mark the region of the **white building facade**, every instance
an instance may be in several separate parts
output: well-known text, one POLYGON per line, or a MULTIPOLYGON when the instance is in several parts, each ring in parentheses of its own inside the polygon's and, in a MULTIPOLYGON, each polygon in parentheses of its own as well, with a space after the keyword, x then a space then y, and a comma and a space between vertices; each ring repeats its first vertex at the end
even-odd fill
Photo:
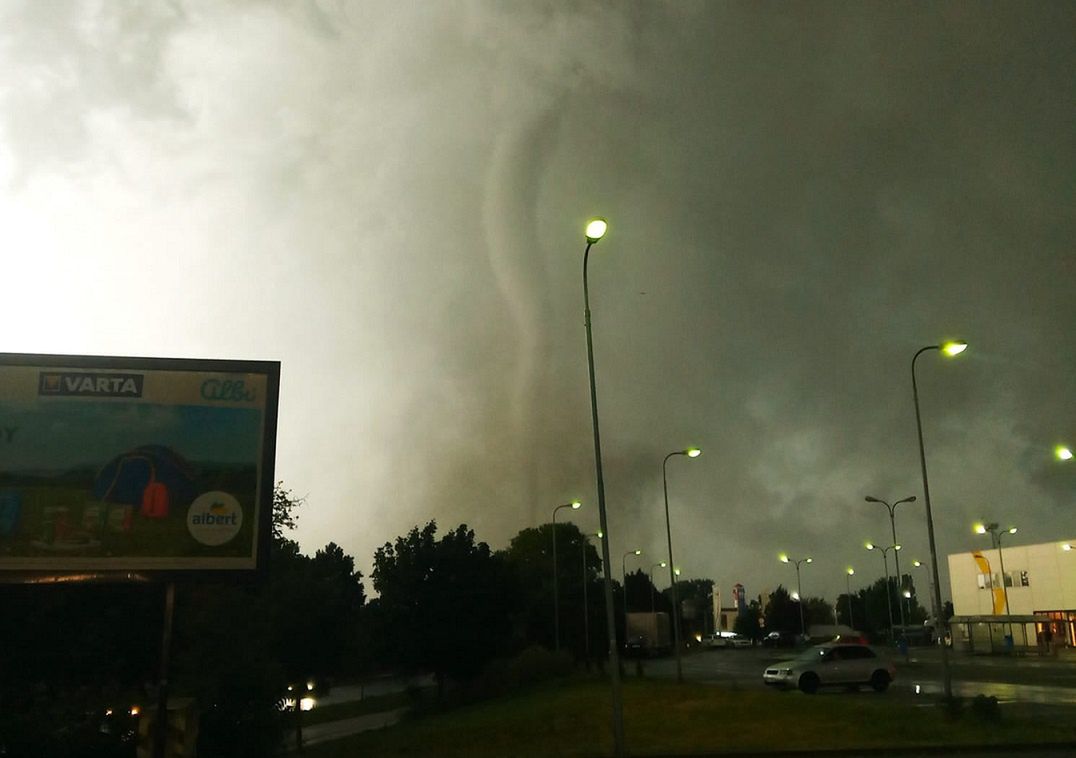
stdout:
MULTIPOLYGON (((985 549, 948 556, 952 599, 956 619, 995 619, 1002 622, 1008 617, 1040 617, 1034 621, 1016 624, 1013 633, 1015 645, 1043 646, 1049 640, 1055 645, 1076 646, 1076 539, 1031 545, 1002 545, 1000 549, 985 549)), ((974 623, 965 622, 965 635, 974 634, 974 623)))

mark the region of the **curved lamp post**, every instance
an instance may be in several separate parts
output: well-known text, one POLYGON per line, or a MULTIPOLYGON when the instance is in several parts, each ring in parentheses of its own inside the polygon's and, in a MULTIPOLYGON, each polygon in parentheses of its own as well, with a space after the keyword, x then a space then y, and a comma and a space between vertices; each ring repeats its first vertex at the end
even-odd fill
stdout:
POLYGON ((850 589, 850 578, 855 572, 853 567, 849 566, 846 570, 846 596, 848 601, 849 623, 849 627, 854 630, 853 610, 851 590, 850 589))
MULTIPOLYGON (((886 501, 870 496, 866 496, 866 502, 880 503, 886 506, 889 513, 891 524, 892 544, 898 544, 895 526, 895 509, 901 504, 908 503, 912 503, 916 501, 916 496, 911 496, 903 499, 891 504, 886 501)), ((902 639, 905 635, 906 620, 904 603, 902 599, 898 604, 902 631, 901 633, 902 639)), ((898 588, 901 592, 903 598, 903 579, 900 568, 899 557, 899 551, 895 555, 896 570, 898 581, 898 588)))
MULTIPOLYGON (((1001 529, 996 521, 989 523, 979 523, 975 525, 974 533, 981 534, 985 534, 989 533, 991 535, 993 547, 998 550, 1001 573, 1001 580, 1007 618, 1011 616, 1009 605, 1002 547, 1002 538, 1005 533, 1014 534, 1018 531, 1014 525, 1006 529, 1001 529)), ((1012 624, 1010 618, 1009 627, 1009 632, 1010 640, 1012 637, 1012 624)))
POLYGON ((786 563, 791 563, 795 565, 797 580, 797 593, 798 597, 797 601, 799 608, 801 623, 801 636, 806 637, 805 624, 805 620, 803 608, 803 598, 801 584, 800 565, 804 563, 809 564, 814 560, 810 557, 799 559, 792 559, 786 554, 779 554, 779 561, 786 563))
POLYGON ((622 581, 624 600, 625 639, 625 644, 627 641, 627 625, 628 603, 628 596, 626 578, 626 558, 633 555, 638 556, 644 552, 640 549, 625 552, 622 558, 622 581))
MULTIPOLYGON (((918 357, 926 351, 937 350, 949 357, 955 357, 966 350, 968 343, 961 341, 952 341, 937 345, 924 346, 914 354, 911 364, 914 403, 924 492, 925 508, 931 559, 931 568, 933 588, 933 603, 940 612, 943 608, 941 598, 936 545, 933 522, 923 438, 921 418, 915 369, 918 357)), ((948 700, 952 700, 952 680, 947 647, 945 641, 947 622, 938 615, 936 619, 941 636, 941 656, 943 675, 944 696, 948 700)))
MULTIPOLYGON (((585 653, 585 658, 588 671, 590 664, 590 649, 589 616, 588 589, 589 577, 587 562, 587 548, 589 545, 589 540, 588 536, 584 536, 582 547, 583 610, 585 653)), ((599 531, 593 534, 601 540, 605 538, 603 532, 599 531)))
POLYGON ((665 456, 662 466, 663 472, 663 486, 668 548, 668 561, 671 585, 674 644, 678 684, 683 682, 681 651, 678 595, 673 566, 674 562, 669 513, 667 478, 667 463, 671 457, 684 456, 690 458, 696 458, 702 453, 699 448, 692 447, 684 450, 672 452, 665 456))
POLYGON ((622 558, 622 578, 625 600, 624 606, 625 612, 625 617, 628 610, 628 600, 626 580, 626 558, 633 555, 636 556, 642 555, 643 551, 640 549, 636 549, 625 552, 622 558))
MULTIPOLYGON (((601 453, 599 422, 597 403, 588 282, 588 265, 590 248, 604 236, 607 230, 607 222, 600 217, 589 221, 585 230, 586 244, 583 263, 583 281, 585 316, 585 324, 595 460, 600 531, 608 535, 601 453)), ((612 725, 614 744, 614 753, 617 758, 622 758, 625 752, 624 737, 622 689, 619 656, 616 641, 612 583, 609 570, 610 560, 607 538, 602 543, 603 564, 606 568, 603 581, 605 600, 609 650, 612 709, 612 725)))
POLYGON ((939 610, 935 605, 933 586, 932 573, 930 567, 926 564, 919 560, 913 560, 913 567, 926 569, 928 580, 929 592, 931 608, 931 612, 936 628, 940 624, 939 619, 939 610))
POLYGON ((559 625, 559 609, 557 563, 556 530, 556 515, 559 510, 566 508, 570 508, 577 511, 581 506, 581 502, 577 500, 569 503, 558 506, 553 509, 552 516, 552 540, 553 574, 554 614, 555 644, 555 650, 559 652, 560 648, 559 625))
POLYGON ((887 555, 890 550, 893 550, 895 555, 902 548, 898 543, 887 547, 878 546, 869 541, 864 544, 867 550, 878 550, 882 553, 885 571, 885 579, 887 602, 887 609, 890 626, 889 630, 890 642, 893 638, 892 632, 893 620, 891 604, 891 597, 888 567, 887 555))
POLYGON ((650 570, 651 598, 651 613, 655 613, 655 596, 653 578, 653 570, 659 567, 663 568, 667 566, 667 562, 663 561, 652 565, 650 570))

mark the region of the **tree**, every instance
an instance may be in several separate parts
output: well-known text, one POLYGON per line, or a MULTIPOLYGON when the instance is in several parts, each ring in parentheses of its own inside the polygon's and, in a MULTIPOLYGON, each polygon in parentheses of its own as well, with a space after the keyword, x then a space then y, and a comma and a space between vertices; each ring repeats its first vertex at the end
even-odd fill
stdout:
POLYGON ((822 625, 826 626, 834 624, 834 608, 829 602, 822 598, 818 597, 808 597, 804 599, 804 611, 805 621, 809 629, 813 625, 822 625))
POLYGON ((374 555, 373 586, 380 596, 376 606, 382 630, 389 635, 384 640, 386 654, 394 663, 407 670, 432 672, 442 693, 446 678, 468 678, 476 674, 483 664, 507 646, 511 605, 514 594, 503 559, 493 555, 485 542, 476 542, 474 532, 463 524, 436 540, 437 522, 431 521, 421 529, 416 526, 407 534, 379 548, 374 555))
POLYGON ((792 599, 789 593, 783 586, 779 585, 769 597, 764 610, 765 628, 770 631, 781 631, 799 633, 801 626, 798 603, 792 599))
MULTIPOLYGON (((704 634, 708 628, 708 617, 712 619, 712 597, 714 581, 707 579, 690 579, 682 580, 678 579, 676 584, 677 590, 677 598, 680 604, 681 640, 689 640, 696 634, 704 634)), ((667 588, 663 593, 667 602, 667 608, 671 610, 672 606, 672 592, 667 588)))
POLYGON ((272 535, 274 541, 279 542, 286 540, 285 532, 296 528, 297 518, 296 510, 305 502, 305 498, 296 497, 285 487, 283 482, 277 482, 274 488, 272 515, 272 535))
POLYGON ((632 612, 664 612, 668 613, 671 609, 671 602, 665 594, 657 590, 648 573, 641 568, 627 574, 625 588, 626 608, 632 612))
POLYGON ((762 635, 762 609, 759 601, 752 599, 749 604, 738 613, 734 623, 734 632, 739 635, 755 640, 759 639, 762 635))
MULTIPOLYGON (((602 587, 598 577, 602 564, 595 547, 574 523, 556 523, 557 549, 557 580, 561 647, 574 651, 581 659, 588 647, 592 655, 601 654, 608 648, 602 600, 602 587), (583 585, 586 581, 587 613, 585 624, 583 614, 583 585), (584 633, 589 632, 589 647, 584 633)), ((510 542, 509 547, 500 553, 512 574, 517 593, 513 627, 516 647, 521 649, 538 643, 550 649, 554 648, 552 549, 553 524, 544 524, 539 527, 521 530, 510 542)))
POLYGON ((298 508, 304 503, 279 484, 274 491, 273 533, 267 571, 258 584, 201 583, 178 587, 173 668, 176 694, 195 695, 203 708, 200 744, 207 754, 257 757, 275 752, 285 724, 276 705, 288 685, 337 674, 356 636, 357 615, 365 600, 361 574, 354 570, 354 559, 332 542, 309 558, 285 532, 295 527, 298 508))

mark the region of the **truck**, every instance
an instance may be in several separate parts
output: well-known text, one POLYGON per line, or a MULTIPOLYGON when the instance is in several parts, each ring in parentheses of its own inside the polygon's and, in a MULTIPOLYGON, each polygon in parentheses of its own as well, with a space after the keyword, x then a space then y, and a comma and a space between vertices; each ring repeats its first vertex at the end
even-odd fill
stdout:
POLYGON ((670 621, 668 613, 662 612, 634 612, 626 614, 625 633, 625 655, 648 656, 666 654, 670 652, 672 648, 670 629, 670 621))

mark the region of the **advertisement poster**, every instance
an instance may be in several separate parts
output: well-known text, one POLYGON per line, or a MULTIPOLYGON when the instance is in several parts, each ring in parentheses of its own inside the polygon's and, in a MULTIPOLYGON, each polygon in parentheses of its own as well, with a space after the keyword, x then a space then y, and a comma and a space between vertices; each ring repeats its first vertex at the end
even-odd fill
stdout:
POLYGON ((252 571, 260 568, 270 539, 279 363, 0 354, 0 581, 25 581, 130 578, 194 571, 252 571))

